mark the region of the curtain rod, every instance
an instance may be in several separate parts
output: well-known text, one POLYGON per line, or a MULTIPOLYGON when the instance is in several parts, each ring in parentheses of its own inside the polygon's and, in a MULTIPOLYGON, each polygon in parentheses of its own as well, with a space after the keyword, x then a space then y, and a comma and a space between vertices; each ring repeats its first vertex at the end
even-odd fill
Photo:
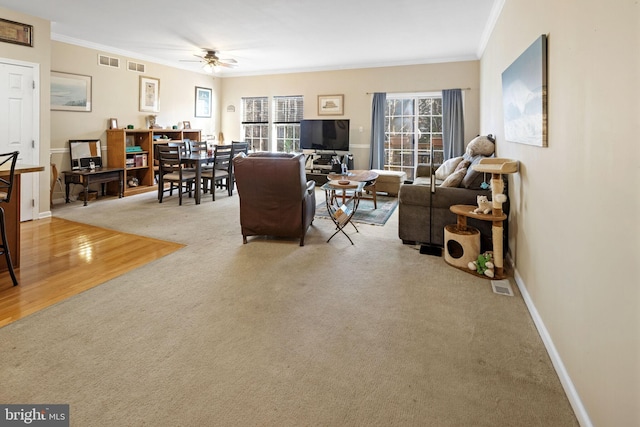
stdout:
MULTIPOLYGON (((397 92, 391 92, 394 93, 411 93, 430 92, 436 92, 444 90, 447 90, 445 89, 434 89, 430 90, 417 90, 413 91, 397 92)), ((461 88, 461 90, 466 91, 468 91, 472 89, 470 88, 461 88)), ((372 94, 376 92, 366 92, 367 95, 371 95, 372 94)))

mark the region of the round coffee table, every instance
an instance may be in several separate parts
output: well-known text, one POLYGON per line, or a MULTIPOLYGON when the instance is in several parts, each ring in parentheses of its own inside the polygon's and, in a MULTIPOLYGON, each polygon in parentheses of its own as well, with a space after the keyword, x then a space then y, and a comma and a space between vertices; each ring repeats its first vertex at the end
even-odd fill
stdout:
MULTIPOLYGON (((377 209, 377 203, 375 182, 378 177, 378 173, 370 170, 350 170, 346 176, 342 174, 334 173, 329 173, 327 177, 329 181, 346 180, 358 182, 365 182, 364 190, 371 191, 372 195, 371 199, 373 200, 374 204, 374 209, 377 209)), ((343 204, 345 197, 343 193, 343 204)), ((360 197, 361 200, 364 197, 360 197)))

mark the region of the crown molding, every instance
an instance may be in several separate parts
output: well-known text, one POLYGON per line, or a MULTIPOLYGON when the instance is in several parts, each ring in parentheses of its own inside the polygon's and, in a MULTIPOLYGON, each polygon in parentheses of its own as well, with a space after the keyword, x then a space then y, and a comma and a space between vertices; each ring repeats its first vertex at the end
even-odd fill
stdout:
POLYGON ((492 7, 480 40, 477 52, 477 57, 482 58, 490 37, 493 31, 504 6, 506 0, 495 0, 492 7))

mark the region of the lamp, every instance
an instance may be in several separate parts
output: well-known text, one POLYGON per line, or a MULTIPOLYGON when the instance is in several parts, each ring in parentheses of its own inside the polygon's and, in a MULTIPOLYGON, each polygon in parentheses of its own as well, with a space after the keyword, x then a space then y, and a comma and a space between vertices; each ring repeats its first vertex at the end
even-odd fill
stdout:
MULTIPOLYGON (((434 156, 433 137, 431 136, 429 161, 430 175, 429 207, 429 215, 430 219, 429 232, 429 241, 432 242, 432 228, 431 223, 433 220, 433 195, 436 190, 436 181, 434 164, 433 160, 434 156)), ((423 244, 420 248, 420 253, 435 256, 441 256, 442 250, 438 246, 428 245, 423 244)), ((418 137, 420 137, 420 131, 418 131, 418 137)))
POLYGON ((208 62, 203 65, 203 70, 208 73, 213 73, 215 67, 209 62, 208 62))

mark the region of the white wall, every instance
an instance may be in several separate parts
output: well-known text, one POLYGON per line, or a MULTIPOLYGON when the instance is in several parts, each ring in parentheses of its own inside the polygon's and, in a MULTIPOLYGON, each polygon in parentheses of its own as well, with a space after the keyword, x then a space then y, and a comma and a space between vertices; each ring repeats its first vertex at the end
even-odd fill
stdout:
POLYGON ((640 261, 640 171, 639 160, 640 110, 640 4, 631 0, 606 1, 507 0, 481 59, 481 133, 496 132, 498 156, 521 160, 521 171, 512 179, 511 192, 510 247, 514 255, 518 282, 530 296, 533 310, 556 350, 572 384, 565 380, 565 386, 575 385, 576 394, 570 396, 583 423, 591 421, 597 426, 640 426, 640 297, 637 267, 640 261), (507 142, 503 138, 501 74, 540 34, 548 34, 548 75, 549 147, 543 148, 507 142))

